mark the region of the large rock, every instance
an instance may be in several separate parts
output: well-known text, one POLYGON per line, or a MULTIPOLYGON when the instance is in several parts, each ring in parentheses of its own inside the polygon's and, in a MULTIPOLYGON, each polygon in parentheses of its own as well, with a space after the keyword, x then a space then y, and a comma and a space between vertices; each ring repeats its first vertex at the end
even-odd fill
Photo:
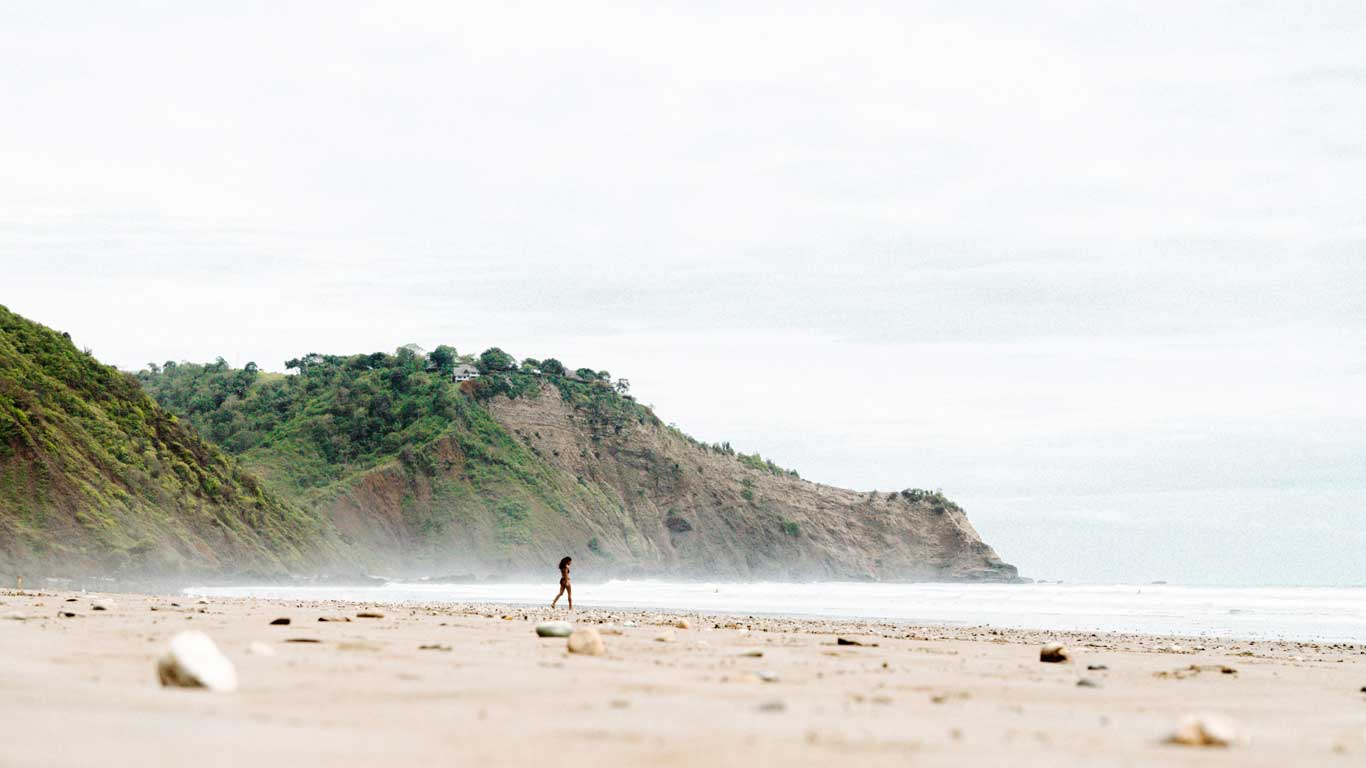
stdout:
POLYGON ((567 648, 570 653, 598 656, 606 653, 605 645, 596 629, 589 627, 581 627, 568 636, 567 648))
POLYGON ((210 637, 200 631, 183 631, 173 637, 167 651, 159 660, 157 666, 158 676, 162 686, 196 688, 203 688, 217 692, 231 692, 237 690, 238 682, 236 671, 231 661, 221 653, 210 637))

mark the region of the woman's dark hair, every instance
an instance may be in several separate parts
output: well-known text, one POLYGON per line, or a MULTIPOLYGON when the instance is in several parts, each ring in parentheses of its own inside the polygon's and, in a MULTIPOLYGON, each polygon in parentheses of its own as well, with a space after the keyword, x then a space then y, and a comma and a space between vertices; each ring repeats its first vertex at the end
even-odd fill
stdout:
POLYGON ((561 559, 558 565, 558 568, 561 569, 565 568, 567 564, 571 562, 572 558, 567 556, 561 559))

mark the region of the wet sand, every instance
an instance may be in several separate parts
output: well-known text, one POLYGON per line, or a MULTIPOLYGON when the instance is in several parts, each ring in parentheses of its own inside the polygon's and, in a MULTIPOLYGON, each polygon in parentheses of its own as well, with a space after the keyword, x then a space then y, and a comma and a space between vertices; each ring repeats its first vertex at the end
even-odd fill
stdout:
POLYGON ((730 765, 1366 765, 1366 648, 1348 644, 1281 643, 922 626, 880 621, 802 620, 623 610, 527 608, 523 606, 375 604, 191 597, 0 591, 0 766, 439 765, 518 764, 697 766, 730 765), (173 634, 187 628, 207 632, 238 668, 240 690, 224 694, 160 687, 154 666, 173 634), (1178 746, 1164 742, 1182 713, 1221 712, 1244 725, 1250 743, 1227 748, 1178 746), (568 654, 565 639, 537 638, 532 627, 543 619, 565 619, 600 630, 608 651, 603 657, 568 654), (1053 639, 1068 645, 1071 662, 1041 664, 1038 647, 1053 639), (250 654, 251 643, 264 643, 274 654, 250 654), (100 598, 115 602, 110 611, 91 610, 100 598), (837 637, 865 643, 839 646, 837 637), (351 621, 319 622, 320 615, 351 621))

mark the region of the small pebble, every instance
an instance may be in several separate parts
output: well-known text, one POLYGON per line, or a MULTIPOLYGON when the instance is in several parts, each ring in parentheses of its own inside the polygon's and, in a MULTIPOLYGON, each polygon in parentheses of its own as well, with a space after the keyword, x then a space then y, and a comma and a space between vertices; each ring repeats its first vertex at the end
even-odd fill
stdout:
POLYGON ((1246 731, 1240 723, 1226 716, 1213 713, 1197 713, 1184 716, 1168 740, 1173 743, 1189 746, 1228 747, 1243 743, 1247 740, 1246 731))
POLYGON ((286 626, 291 624, 291 619, 286 617, 280 617, 282 618, 277 618, 268 623, 273 626, 286 626))
POLYGON ((382 619, 386 617, 383 613, 372 611, 361 611, 356 614, 356 618, 373 619, 382 619))
POLYGON ((248 646, 247 653, 251 655, 262 656, 267 657, 276 655, 274 649, 268 645, 258 641, 253 641, 248 646))
POLYGON ((760 704, 758 708, 760 712, 775 713, 781 713, 786 711, 787 706, 784 701, 775 699, 760 704))
POLYGON ((546 621, 538 623, 535 627, 535 631, 538 637, 569 637, 573 631, 573 627, 569 622, 561 621, 546 621))
POLYGON ((582 627, 572 631, 567 640, 567 648, 570 653, 597 656, 603 655, 606 651, 605 646, 598 632, 593 627, 582 627))
POLYGON ((98 599, 92 602, 91 611, 110 611, 114 609, 116 605, 114 601, 106 599, 98 599))
POLYGON ((1040 661, 1046 663, 1062 663, 1070 660, 1070 655, 1066 647, 1059 642, 1045 644, 1040 651, 1040 661))

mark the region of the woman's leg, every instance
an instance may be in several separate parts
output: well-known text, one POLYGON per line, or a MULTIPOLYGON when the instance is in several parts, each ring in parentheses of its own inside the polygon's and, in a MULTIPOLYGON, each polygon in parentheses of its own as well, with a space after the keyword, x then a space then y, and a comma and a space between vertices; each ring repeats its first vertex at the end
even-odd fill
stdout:
POLYGON ((569 610, 573 611, 572 590, 572 586, 566 584, 563 588, 566 594, 568 601, 568 606, 569 610))
MULTIPOLYGON (((552 608, 554 608, 560 597, 564 594, 566 589, 564 585, 561 585, 559 591, 552 602, 552 608)), ((571 607, 572 609, 572 602, 571 607)))

